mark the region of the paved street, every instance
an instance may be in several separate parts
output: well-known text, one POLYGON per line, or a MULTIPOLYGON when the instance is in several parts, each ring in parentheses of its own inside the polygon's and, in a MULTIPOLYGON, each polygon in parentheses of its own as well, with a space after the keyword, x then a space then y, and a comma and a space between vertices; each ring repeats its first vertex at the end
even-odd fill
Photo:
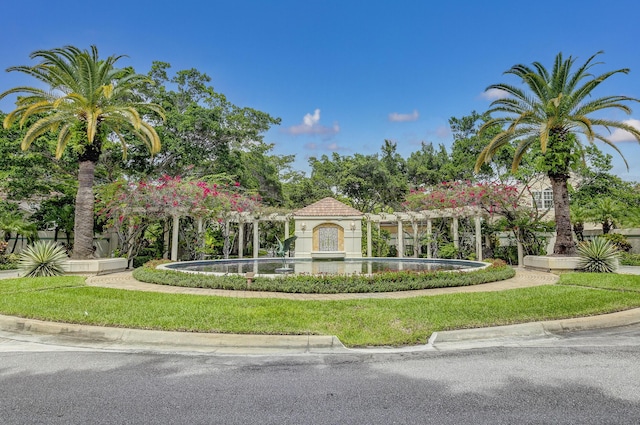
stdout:
POLYGON ((640 416, 640 325, 611 330, 585 331, 536 339, 512 338, 493 342, 448 344, 442 351, 434 349, 408 353, 354 352, 325 355, 315 354, 276 356, 226 356, 80 349, 28 341, 13 341, 8 333, 0 334, 0 381, 3 394, 0 406, 0 424, 38 423, 45 424, 93 423, 288 424, 389 424, 426 423, 449 424, 525 424, 529 423, 578 424, 637 424, 640 416))

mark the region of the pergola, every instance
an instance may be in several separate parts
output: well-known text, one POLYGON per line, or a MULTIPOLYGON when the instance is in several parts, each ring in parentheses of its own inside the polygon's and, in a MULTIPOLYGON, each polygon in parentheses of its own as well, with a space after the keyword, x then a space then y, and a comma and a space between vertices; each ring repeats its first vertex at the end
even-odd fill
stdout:
MULTIPOLYGON (((426 225, 426 235, 429 239, 432 234, 432 220, 442 218, 450 218, 453 238, 454 247, 459 248, 459 218, 473 218, 475 225, 474 237, 476 258, 481 262, 482 258, 481 222, 483 214, 479 208, 467 207, 459 209, 453 209, 370 214, 365 214, 361 217, 366 221, 367 247, 366 257, 372 257, 372 223, 377 223, 378 227, 383 223, 397 223, 397 256, 400 258, 404 257, 404 239, 405 225, 410 225, 413 235, 413 240, 417 242, 420 228, 426 225)), ((253 230, 252 256, 257 259, 259 252, 260 230, 260 222, 284 222, 283 240, 290 236, 290 221, 294 216, 294 212, 261 214, 256 212, 230 212, 219 218, 224 221, 228 228, 229 224, 238 224, 238 255, 242 259, 244 248, 245 224, 252 224, 253 230)), ((192 215, 184 212, 180 213, 176 211, 171 215, 173 223, 170 260, 177 261, 178 256, 178 245, 180 217, 192 215)), ((202 214, 196 214, 198 232, 203 232, 203 221, 202 214)), ((420 248, 418 244, 414 243, 414 257, 418 257, 420 248)), ((432 248, 430 243, 427 247, 427 258, 432 258, 432 248)))
MULTIPOLYGON (((364 215, 367 226, 367 256, 371 258, 372 252, 371 223, 378 223, 378 227, 382 223, 397 223, 397 256, 401 259, 404 255, 404 230, 405 224, 410 224, 413 234, 413 241, 419 241, 418 235, 420 226, 426 225, 426 236, 429 240, 432 235, 432 225, 434 219, 445 218, 450 218, 452 221, 451 228, 452 226, 453 242, 455 247, 459 249, 459 218, 473 218, 475 226, 475 234, 474 234, 476 258, 480 261, 482 260, 482 248, 481 229, 482 211, 478 208, 470 207, 466 207, 461 209, 455 209, 432 210, 388 213, 368 214, 364 215)), ((414 242, 414 257, 418 257, 420 249, 419 245, 414 242)), ((430 243, 427 246, 427 258, 432 258, 432 247, 430 243)))

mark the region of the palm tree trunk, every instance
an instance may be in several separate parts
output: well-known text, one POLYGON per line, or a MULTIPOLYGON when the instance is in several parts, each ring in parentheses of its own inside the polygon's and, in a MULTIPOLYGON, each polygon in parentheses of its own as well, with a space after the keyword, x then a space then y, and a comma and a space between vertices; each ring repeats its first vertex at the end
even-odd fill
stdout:
POLYGON ((93 258, 94 203, 94 195, 93 190, 95 162, 90 160, 85 160, 79 162, 79 174, 78 178, 79 184, 76 198, 75 211, 74 237, 72 259, 89 259, 93 258))
POLYGON ((554 247, 554 255, 575 255, 576 251, 576 245, 573 239, 572 228, 570 220, 569 197, 567 182, 569 175, 562 173, 555 174, 549 173, 553 195, 554 208, 556 221, 556 241, 554 247))

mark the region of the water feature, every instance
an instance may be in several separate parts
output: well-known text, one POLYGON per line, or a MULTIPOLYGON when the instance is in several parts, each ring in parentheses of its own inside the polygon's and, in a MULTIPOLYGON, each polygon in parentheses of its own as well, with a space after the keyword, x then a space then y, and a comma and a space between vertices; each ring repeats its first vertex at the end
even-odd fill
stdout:
MULTIPOLYGON (((337 260, 331 261, 294 258, 287 258, 287 266, 293 269, 294 274, 369 274, 386 271, 427 271, 450 270, 476 270, 488 266, 487 263, 465 260, 430 259, 420 258, 364 258, 337 260)), ((189 261, 170 263, 158 267, 161 268, 187 272, 211 274, 240 274, 251 273, 262 276, 276 276, 283 263, 281 258, 262 258, 258 259, 240 259, 189 261)))

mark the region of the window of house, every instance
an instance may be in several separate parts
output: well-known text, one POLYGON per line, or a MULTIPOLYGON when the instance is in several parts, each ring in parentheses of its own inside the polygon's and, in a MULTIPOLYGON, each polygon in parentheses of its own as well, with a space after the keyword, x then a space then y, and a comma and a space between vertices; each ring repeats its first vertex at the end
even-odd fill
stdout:
POLYGON ((553 191, 549 188, 544 189, 546 190, 540 191, 532 191, 534 201, 537 208, 542 209, 549 209, 553 208, 553 191))

